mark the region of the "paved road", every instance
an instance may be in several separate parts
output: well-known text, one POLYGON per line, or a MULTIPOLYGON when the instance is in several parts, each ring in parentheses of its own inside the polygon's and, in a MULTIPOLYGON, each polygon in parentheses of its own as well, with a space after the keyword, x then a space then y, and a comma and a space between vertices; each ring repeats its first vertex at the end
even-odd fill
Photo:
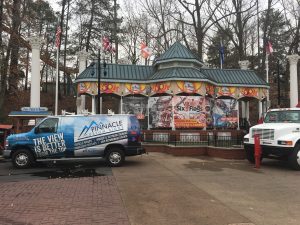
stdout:
POLYGON ((152 153, 139 157, 129 157, 123 167, 110 169, 106 167, 103 162, 76 163, 60 164, 48 167, 44 165, 40 165, 33 169, 21 170, 14 170, 10 163, 0 161, 0 224, 92 224, 171 225, 183 224, 188 225, 226 225, 230 224, 281 225, 299 225, 300 217, 299 178, 300 172, 290 170, 285 163, 271 160, 264 161, 260 170, 255 169, 245 161, 237 161, 216 159, 205 157, 175 157, 170 155, 158 153, 152 153))

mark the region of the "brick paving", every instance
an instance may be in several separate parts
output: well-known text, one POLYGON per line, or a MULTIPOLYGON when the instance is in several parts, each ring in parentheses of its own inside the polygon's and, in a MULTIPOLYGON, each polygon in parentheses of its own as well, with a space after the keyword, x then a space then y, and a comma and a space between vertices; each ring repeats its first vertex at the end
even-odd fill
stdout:
POLYGON ((95 177, 88 177, 64 179, 35 180, 19 182, 12 182, 0 183, 0 224, 5 225, 74 225, 78 224, 83 225, 92 225, 96 224, 107 225, 130 225, 129 220, 116 184, 114 176, 97 176, 95 177))

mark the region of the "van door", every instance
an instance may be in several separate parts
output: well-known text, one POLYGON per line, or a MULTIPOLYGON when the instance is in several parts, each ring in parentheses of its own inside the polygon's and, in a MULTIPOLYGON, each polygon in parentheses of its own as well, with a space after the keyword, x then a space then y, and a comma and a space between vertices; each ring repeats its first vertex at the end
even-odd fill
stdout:
POLYGON ((64 156, 66 148, 64 137, 64 133, 59 130, 59 118, 48 118, 43 121, 36 127, 35 126, 33 140, 34 150, 38 158, 60 157, 64 156))

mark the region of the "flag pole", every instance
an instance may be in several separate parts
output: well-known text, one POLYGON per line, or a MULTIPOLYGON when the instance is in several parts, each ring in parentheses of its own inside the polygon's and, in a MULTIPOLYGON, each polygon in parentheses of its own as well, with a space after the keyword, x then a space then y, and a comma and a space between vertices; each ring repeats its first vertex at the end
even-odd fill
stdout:
MULTIPOLYGON (((56 56, 56 78, 55 95, 55 116, 59 115, 58 114, 58 87, 59 71, 59 53, 60 37, 60 32, 59 35, 58 33, 59 37, 57 37, 58 30, 57 31, 56 35, 55 44, 57 49, 56 56), (57 40, 59 40, 59 44, 56 43, 58 43, 57 40)), ((57 14, 57 29, 60 29, 59 26, 59 17, 57 14)))
MULTIPOLYGON (((265 61, 266 69, 266 81, 268 85, 269 83, 269 63, 268 59, 269 55, 270 54, 266 53, 266 63, 265 61)), ((269 106, 269 89, 267 89, 267 100, 266 111, 268 110, 269 106)))

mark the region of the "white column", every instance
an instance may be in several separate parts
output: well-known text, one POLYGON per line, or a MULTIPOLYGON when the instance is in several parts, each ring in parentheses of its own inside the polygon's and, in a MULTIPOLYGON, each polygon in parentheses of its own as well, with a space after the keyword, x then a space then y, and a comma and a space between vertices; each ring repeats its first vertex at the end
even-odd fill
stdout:
POLYGON ((246 105, 245 101, 241 101, 242 105, 241 103, 242 112, 241 115, 242 113, 242 119, 246 118, 246 105))
MULTIPOLYGON (((79 74, 83 72, 86 68, 86 62, 87 58, 89 55, 89 53, 84 50, 82 50, 77 53, 79 64, 79 74)), ((85 95, 80 95, 82 96, 78 96, 77 98, 81 98, 80 104, 81 102, 80 106, 77 106, 77 114, 80 114, 84 109, 85 111, 85 99, 86 101, 85 95)))
POLYGON ((263 111, 263 102, 259 100, 258 102, 259 116, 258 118, 260 119, 262 117, 263 111))
POLYGON ((299 55, 288 55, 287 58, 289 59, 290 69, 290 107, 295 107, 298 103, 298 85, 297 70, 297 66, 298 60, 300 57, 299 55))
POLYGON ((174 111, 174 93, 172 96, 172 102, 171 100, 172 106, 172 125, 171 123, 172 130, 175 130, 175 126, 174 113, 175 109, 174 111))
POLYGON ((43 39, 40 37, 31 37, 29 40, 30 44, 32 48, 32 56, 31 75, 31 83, 30 102, 30 107, 40 107, 40 49, 42 42, 43 44, 43 39))
POLYGON ((147 108, 148 119, 147 120, 147 129, 150 130, 150 112, 149 103, 150 97, 148 94, 147 108))
POLYGON ((246 115, 245 115, 248 122, 249 120, 249 101, 247 101, 246 104, 246 115))
POLYGON ((122 93, 120 101, 120 114, 123 114, 123 93, 122 93))
POLYGON ((239 102, 237 99, 237 130, 240 130, 240 121, 239 120, 240 118, 239 113, 240 115, 239 106, 239 102))
POLYGON ((92 114, 96 114, 96 106, 95 108, 96 104, 96 100, 95 95, 92 95, 92 114))

